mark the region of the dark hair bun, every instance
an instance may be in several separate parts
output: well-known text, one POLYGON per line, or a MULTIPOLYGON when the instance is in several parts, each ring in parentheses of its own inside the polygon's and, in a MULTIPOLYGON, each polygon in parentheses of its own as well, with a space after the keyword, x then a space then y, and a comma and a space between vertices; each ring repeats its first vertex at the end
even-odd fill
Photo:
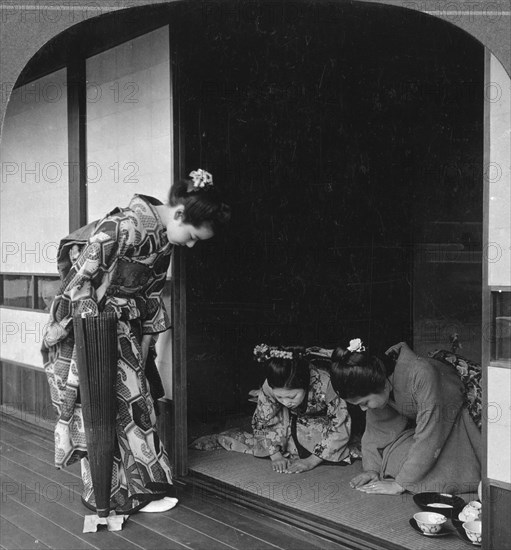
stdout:
POLYGON ((341 347, 337 347, 332 353, 331 360, 337 362, 339 362, 343 360, 343 359, 347 359, 349 355, 351 355, 350 351, 341 347))
POLYGON ((229 205, 225 204, 217 188, 211 185, 204 187, 194 187, 192 179, 189 178, 176 181, 169 191, 168 202, 170 206, 175 206, 182 203, 185 207, 183 222, 199 227, 205 223, 210 224, 215 233, 220 230, 226 227, 230 220, 231 212, 229 205))

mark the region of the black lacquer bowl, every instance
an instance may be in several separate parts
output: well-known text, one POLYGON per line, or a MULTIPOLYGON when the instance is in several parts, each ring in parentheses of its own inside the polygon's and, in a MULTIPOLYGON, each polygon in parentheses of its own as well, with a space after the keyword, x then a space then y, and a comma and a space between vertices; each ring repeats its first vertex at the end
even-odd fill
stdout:
POLYGON ((422 510, 430 512, 436 512, 444 515, 448 518, 453 518, 457 519, 459 514, 466 504, 466 502, 460 497, 446 493, 428 492, 420 493, 413 496, 414 501, 422 510))

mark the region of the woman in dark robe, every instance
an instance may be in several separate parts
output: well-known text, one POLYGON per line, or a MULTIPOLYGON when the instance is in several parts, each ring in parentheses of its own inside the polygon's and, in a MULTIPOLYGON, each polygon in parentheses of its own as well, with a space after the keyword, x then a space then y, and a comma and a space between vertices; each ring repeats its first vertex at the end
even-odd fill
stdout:
POLYGON ((403 342, 389 348, 385 354, 397 357, 393 372, 389 376, 381 359, 367 353, 359 339, 352 341, 348 349, 337 348, 332 357, 331 381, 336 392, 349 403, 360 406, 366 412, 366 428, 362 438, 362 460, 364 472, 351 481, 351 487, 373 494, 399 494, 405 491, 416 493, 427 491, 462 493, 475 491, 481 478, 481 434, 465 403, 463 382, 453 366, 433 359, 420 357, 403 342))

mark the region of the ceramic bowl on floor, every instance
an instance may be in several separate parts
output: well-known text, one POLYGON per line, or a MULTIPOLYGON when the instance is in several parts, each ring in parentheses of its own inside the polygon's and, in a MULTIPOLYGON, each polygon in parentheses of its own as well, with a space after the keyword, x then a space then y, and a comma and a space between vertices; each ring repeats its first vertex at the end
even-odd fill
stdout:
POLYGON ((426 534, 435 534, 439 533, 442 529, 447 519, 444 515, 438 513, 430 512, 421 512, 413 515, 413 519, 414 518, 422 532, 426 534))
POLYGON ((442 537, 450 535, 454 533, 454 531, 448 528, 446 523, 444 524, 440 532, 436 533, 426 533, 421 530, 418 525, 414 518, 410 518, 409 523, 412 528, 417 532, 424 536, 431 537, 442 537))
POLYGON ((475 521, 463 522, 463 527, 468 538, 472 543, 477 544, 481 544, 482 536, 482 525, 481 521, 475 521))

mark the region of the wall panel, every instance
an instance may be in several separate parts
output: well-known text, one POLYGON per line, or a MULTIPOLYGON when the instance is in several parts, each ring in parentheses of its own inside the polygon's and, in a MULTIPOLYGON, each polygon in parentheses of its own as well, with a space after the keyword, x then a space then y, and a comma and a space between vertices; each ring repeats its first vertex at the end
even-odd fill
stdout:
POLYGON ((0 315, 2 320, 1 327, 1 349, 0 358, 4 360, 27 365, 37 369, 43 369, 42 357, 40 352, 42 341, 43 329, 48 320, 48 313, 21 309, 0 308, 0 315))
POLYGON ((171 183, 171 138, 169 36, 168 27, 163 27, 90 57, 86 61, 87 81, 87 171, 88 175, 87 198, 88 221, 103 217, 111 209, 117 206, 126 206, 134 193, 148 194, 164 201, 171 183))
POLYGON ((0 150, 2 174, 1 188, 2 198, 0 205, 2 250, 2 272, 42 273, 56 273, 56 250, 60 238, 68 233, 68 219, 66 214, 68 209, 67 104, 66 70, 62 69, 14 90, 10 99, 4 124, 0 150))

